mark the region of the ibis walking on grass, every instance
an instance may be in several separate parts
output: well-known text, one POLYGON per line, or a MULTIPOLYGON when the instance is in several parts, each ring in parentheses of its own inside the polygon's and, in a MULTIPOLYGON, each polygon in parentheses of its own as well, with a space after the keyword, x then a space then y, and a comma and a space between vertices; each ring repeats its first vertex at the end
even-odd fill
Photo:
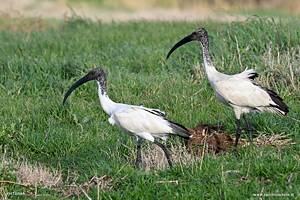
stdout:
POLYGON ((265 111, 283 116, 286 116, 289 111, 289 107, 284 103, 282 98, 278 96, 275 92, 267 88, 265 88, 260 86, 253 80, 260 75, 252 69, 244 71, 238 74, 233 75, 229 75, 218 72, 212 62, 209 52, 209 43, 207 31, 203 28, 199 28, 192 33, 181 40, 176 44, 175 44, 166 57, 166 62, 173 51, 174 51, 179 47, 191 41, 199 41, 202 47, 204 64, 206 75, 213 89, 218 100, 224 104, 233 108, 237 121, 237 125, 235 146, 237 146, 241 131, 240 120, 240 116, 242 115, 246 123, 250 139, 252 142, 252 128, 245 114, 251 111, 258 111, 261 113, 265 111))
POLYGON ((97 81, 98 85, 98 94, 101 105, 103 109, 110 117, 108 120, 112 125, 117 125, 120 130, 125 133, 129 135, 134 136, 137 146, 137 155, 135 165, 138 168, 141 161, 141 144, 144 139, 153 142, 161 148, 164 152, 171 168, 172 167, 172 163, 170 159, 169 154, 167 149, 164 145, 157 141, 157 137, 158 138, 166 141, 169 135, 176 135, 186 139, 193 137, 186 128, 182 125, 167 119, 164 112, 157 109, 152 109, 141 106, 129 105, 115 102, 110 99, 107 93, 107 82, 105 73, 102 68, 95 68, 86 75, 76 82, 67 92, 64 98, 63 103, 64 105, 71 92, 81 85, 89 81, 93 80, 97 81))

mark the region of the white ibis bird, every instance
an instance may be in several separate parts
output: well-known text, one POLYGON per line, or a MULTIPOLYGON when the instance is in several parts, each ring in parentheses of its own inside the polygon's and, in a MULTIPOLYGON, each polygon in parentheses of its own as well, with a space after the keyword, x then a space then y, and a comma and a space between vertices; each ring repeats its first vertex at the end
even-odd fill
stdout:
POLYGON ((233 108, 237 121, 237 125, 235 146, 237 146, 241 131, 240 122, 240 116, 242 115, 247 125, 250 141, 252 141, 252 128, 245 114, 251 111, 258 111, 261 113, 265 111, 278 114, 285 117, 289 111, 289 107, 284 103, 282 98, 277 95, 274 91, 260 86, 253 80, 260 75, 253 70, 254 69, 246 70, 236 75, 229 75, 218 72, 212 62, 209 52, 209 43, 207 31, 203 28, 199 28, 192 33, 181 40, 176 44, 175 44, 166 57, 166 62, 172 53, 172 52, 182 45, 195 40, 199 41, 202 47, 205 72, 210 84, 213 89, 218 100, 224 104, 233 108))
POLYGON ((163 140, 167 140, 168 135, 177 135, 183 138, 188 139, 192 137, 188 130, 182 125, 175 122, 169 120, 165 117, 165 113, 157 109, 152 109, 141 106, 129 105, 115 102, 110 99, 107 94, 107 82, 105 73, 102 68, 95 68, 86 75, 79 80, 69 89, 64 98, 63 103, 64 104, 71 92, 81 85, 89 81, 93 80, 97 81, 98 85, 98 94, 101 105, 103 109, 110 117, 108 120, 112 125, 117 125, 120 130, 125 133, 129 135, 134 136, 137 146, 137 155, 135 165, 138 169, 141 158, 141 144, 144 139, 148 140, 155 143, 157 145, 163 150, 169 163, 170 167, 172 167, 172 162, 171 162, 167 148, 162 144, 156 140, 158 138, 163 140))

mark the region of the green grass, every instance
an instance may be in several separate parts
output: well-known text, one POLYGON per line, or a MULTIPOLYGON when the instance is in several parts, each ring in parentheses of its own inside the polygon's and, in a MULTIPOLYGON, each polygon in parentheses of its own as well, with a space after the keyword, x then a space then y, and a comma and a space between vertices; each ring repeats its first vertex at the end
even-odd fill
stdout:
MULTIPOLYGON (((293 194, 295 198, 299 195, 300 141, 299 104, 299 54, 300 20, 295 20, 275 23, 272 19, 251 18, 244 22, 236 22, 223 24, 212 21, 186 22, 136 22, 103 24, 75 17, 56 26, 30 29, 14 28, 5 25, 0 31, 0 135, 1 158, 8 157, 18 160, 18 156, 23 154, 29 163, 39 163, 55 169, 62 170, 64 185, 70 185, 73 181, 67 180, 70 172, 79 175, 75 183, 79 185, 89 181, 94 175, 112 177, 111 190, 100 191, 100 199, 236 199, 259 199, 253 194, 293 194), (218 156, 206 155, 200 170, 200 162, 182 167, 178 165, 171 169, 146 172, 133 169, 134 161, 131 151, 136 151, 134 139, 122 133, 108 122, 109 116, 102 110, 97 95, 97 84, 92 82, 85 84, 72 93, 64 107, 62 105, 62 100, 65 93, 73 83, 93 68, 102 67, 107 74, 109 96, 113 101, 161 109, 165 111, 169 119, 180 123, 188 127, 193 127, 201 123, 223 124, 226 130, 235 134, 236 122, 232 109, 221 104, 216 98, 205 76, 202 60, 201 46, 196 42, 184 46, 173 53, 167 64, 164 57, 175 43, 199 27, 205 27, 209 33, 211 56, 218 70, 230 74, 238 73, 246 67, 255 69, 261 76, 258 81, 261 85, 266 86, 280 94, 290 108, 289 116, 284 118, 266 113, 259 115, 249 114, 249 119, 255 130, 254 135, 287 133, 295 145, 289 145, 284 148, 263 147, 241 148, 239 157, 228 154, 218 156), (235 35, 238 41, 242 67, 239 64, 235 35), (8 150, 4 156, 4 145, 8 150), (169 181, 178 180, 178 184, 169 181), (199 61, 200 68, 195 67, 199 61)), ((8 196, 14 199, 23 199, 34 196, 34 191, 19 185, 8 183, 0 183, 3 190, 7 192, 27 192, 26 195, 8 196)), ((58 190, 38 188, 37 194, 46 196, 50 199, 57 199, 67 196, 58 190)), ((17 177, 9 172, 13 169, 1 167, 0 180, 17 181, 17 177)), ((95 200, 98 196, 97 189, 87 191, 88 196, 95 200)), ((176 138, 170 138, 169 143, 177 144, 176 138)), ((85 195, 80 193, 79 198, 84 199, 85 195)), ((78 198, 76 194, 68 198, 78 198)), ((65 190, 67 186, 59 186, 65 190)), ((40 195, 37 199, 45 199, 40 195)), ((246 126, 242 124, 244 131, 246 126)))
POLYGON ((238 14, 246 16, 254 16, 267 17, 271 17, 284 19, 297 18, 297 15, 292 15, 292 13, 289 13, 283 10, 275 9, 261 9, 257 8, 255 9, 251 9, 249 10, 245 9, 233 10, 229 11, 229 13, 236 14, 238 14))

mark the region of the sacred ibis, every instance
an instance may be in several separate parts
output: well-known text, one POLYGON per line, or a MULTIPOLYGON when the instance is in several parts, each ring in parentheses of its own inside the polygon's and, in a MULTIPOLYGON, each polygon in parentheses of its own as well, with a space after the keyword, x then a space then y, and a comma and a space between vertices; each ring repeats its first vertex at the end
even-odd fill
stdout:
POLYGON ((233 108, 237 121, 237 125, 235 146, 237 146, 241 131, 240 122, 240 116, 242 115, 246 123, 250 138, 252 142, 252 128, 245 114, 251 111, 258 111, 261 113, 265 111, 283 116, 287 115, 289 111, 289 107, 284 103, 282 98, 278 96, 275 92, 267 88, 259 86, 253 79, 260 75, 252 69, 246 70, 238 74, 233 75, 229 75, 218 72, 212 62, 209 52, 209 43, 207 31, 203 28, 199 28, 192 33, 181 40, 176 44, 175 44, 166 57, 166 62, 173 51, 174 51, 179 47, 191 41, 198 40, 202 46, 204 65, 206 75, 213 89, 218 100, 224 104, 233 108))
POLYGON ((171 168, 173 163, 171 162, 167 148, 162 144, 156 140, 158 138, 163 140, 167 140, 168 135, 176 135, 186 139, 193 137, 188 130, 182 125, 167 119, 164 112, 157 109, 152 109, 141 106, 129 105, 115 102, 110 99, 107 93, 107 82, 105 73, 102 68, 95 68, 86 75, 77 81, 67 92, 65 96, 63 102, 63 106, 71 92, 81 85, 89 81, 93 80, 97 81, 98 85, 98 94, 101 105, 103 109, 110 117, 108 120, 112 125, 117 125, 120 130, 125 133, 129 135, 134 136, 137 146, 137 155, 135 165, 138 169, 141 158, 141 144, 144 139, 153 142, 161 148, 164 152, 171 168))

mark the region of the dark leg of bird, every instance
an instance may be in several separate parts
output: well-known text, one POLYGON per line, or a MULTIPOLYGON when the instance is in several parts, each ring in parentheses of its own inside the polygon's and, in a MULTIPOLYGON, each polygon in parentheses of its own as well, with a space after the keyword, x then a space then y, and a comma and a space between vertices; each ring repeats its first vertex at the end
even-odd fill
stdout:
POLYGON ((139 164, 141 161, 141 147, 139 144, 137 147, 137 155, 135 165, 136 168, 139 168, 139 164))
POLYGON ((172 168, 172 166, 171 159, 170 159, 168 151, 166 147, 164 147, 166 146, 160 143, 156 140, 154 140, 154 143, 160 147, 164 152, 168 161, 170 168, 172 168))
POLYGON ((243 117, 247 125, 247 127, 249 134, 250 142, 254 141, 253 140, 252 132, 252 128, 248 120, 249 119, 247 119, 245 114, 243 114, 243 117))
POLYGON ((235 147, 237 147, 238 142, 240 135, 241 132, 240 119, 237 119, 237 129, 236 134, 235 147))

